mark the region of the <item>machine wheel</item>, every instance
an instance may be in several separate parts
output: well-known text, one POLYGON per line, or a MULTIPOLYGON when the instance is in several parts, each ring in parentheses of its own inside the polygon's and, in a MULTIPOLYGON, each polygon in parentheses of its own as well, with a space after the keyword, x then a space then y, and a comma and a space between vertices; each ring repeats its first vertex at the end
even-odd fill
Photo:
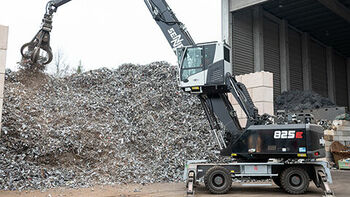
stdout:
POLYGON ((281 187, 287 192, 291 194, 301 194, 305 193, 309 186, 309 182, 310 180, 308 174, 303 168, 295 167, 290 167, 283 171, 281 175, 281 187))
POLYGON ((281 180, 279 176, 274 176, 276 177, 272 177, 273 182, 278 186, 281 187, 281 180))
POLYGON ((207 171, 205 176, 204 179, 205 185, 206 187, 211 193, 216 194, 223 194, 227 193, 230 189, 232 184, 232 179, 229 170, 226 169, 226 168, 219 166, 213 166, 207 171))

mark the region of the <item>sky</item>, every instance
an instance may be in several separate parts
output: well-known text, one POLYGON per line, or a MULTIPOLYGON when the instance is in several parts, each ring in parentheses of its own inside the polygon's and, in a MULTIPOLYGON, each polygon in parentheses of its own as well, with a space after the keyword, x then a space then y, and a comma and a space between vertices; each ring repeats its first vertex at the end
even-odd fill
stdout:
MULTIPOLYGON (((59 8, 53 19, 53 29, 51 35, 51 45, 53 52, 62 51, 65 60, 72 68, 77 66, 80 60, 85 70, 96 69, 102 67, 115 68, 123 63, 146 64, 156 61, 166 61, 176 65, 176 58, 171 48, 168 44, 160 29, 151 16, 143 0, 73 0, 59 8)), ((9 35, 6 68, 17 69, 17 63, 21 58, 19 50, 22 45, 30 41, 39 30, 44 13, 47 0, 0 0, 0 24, 9 26, 9 35)), ((221 40, 221 0, 166 0, 179 20, 184 23, 195 41, 200 42, 217 41, 221 40)))

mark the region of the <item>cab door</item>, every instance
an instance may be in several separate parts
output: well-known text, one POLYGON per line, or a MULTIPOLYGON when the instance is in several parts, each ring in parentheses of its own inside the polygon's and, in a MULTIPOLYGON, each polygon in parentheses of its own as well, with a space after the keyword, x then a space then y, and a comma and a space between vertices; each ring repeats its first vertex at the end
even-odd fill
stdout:
POLYGON ((185 51, 185 55, 186 56, 182 57, 182 63, 180 72, 180 76, 181 86, 184 87, 203 86, 205 83, 206 76, 204 71, 205 71, 204 65, 203 63, 204 51, 202 47, 193 47, 191 48, 187 48, 185 51))

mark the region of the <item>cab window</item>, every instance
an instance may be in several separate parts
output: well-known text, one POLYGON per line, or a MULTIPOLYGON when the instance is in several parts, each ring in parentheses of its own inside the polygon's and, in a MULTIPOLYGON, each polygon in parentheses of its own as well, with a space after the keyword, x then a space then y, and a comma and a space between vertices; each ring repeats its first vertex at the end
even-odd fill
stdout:
MULTIPOLYGON (((188 48, 186 52, 184 59, 183 57, 182 68, 181 79, 184 80, 188 79, 189 76, 196 74, 202 71, 203 69, 203 62, 202 64, 203 55, 202 51, 203 51, 202 47, 196 47, 194 48, 188 48)), ((182 53, 179 53, 179 57, 180 55, 182 53)))

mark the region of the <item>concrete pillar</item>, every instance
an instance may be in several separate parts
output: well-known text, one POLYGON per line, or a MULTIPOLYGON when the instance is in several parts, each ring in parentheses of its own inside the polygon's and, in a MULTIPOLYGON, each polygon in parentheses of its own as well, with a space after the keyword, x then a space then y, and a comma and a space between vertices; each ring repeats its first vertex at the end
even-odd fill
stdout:
POLYGON ((308 33, 303 33, 302 38, 302 56, 303 74, 303 78, 304 90, 312 90, 311 77, 311 68, 310 49, 310 38, 308 33))
POLYGON ((348 88, 348 106, 349 104, 348 108, 349 112, 350 110, 350 56, 347 60, 347 74, 348 88))
POLYGON ((222 41, 223 41, 228 44, 232 47, 232 26, 232 19, 230 11, 230 0, 222 0, 221 17, 222 25, 221 23, 222 33, 222 41))
POLYGON ((279 27, 280 27, 280 61, 281 81, 281 92, 288 91, 290 90, 290 74, 289 55, 289 50, 288 31, 288 22, 285 20, 283 20, 279 27))
POLYGON ((264 47, 263 36, 263 11, 262 7, 258 5, 253 8, 253 27, 254 47, 254 71, 257 72, 264 71, 264 50, 263 45, 264 47))
POLYGON ((327 47, 326 57, 327 61, 327 72, 328 90, 328 95, 329 99, 335 103, 336 99, 335 95, 335 80, 334 63, 333 54, 333 50, 331 47, 327 47))
POLYGON ((9 27, 0 25, 0 138, 2 133, 1 130, 1 120, 2 116, 3 98, 4 85, 5 75, 6 57, 6 53, 8 41, 8 28, 9 27))

